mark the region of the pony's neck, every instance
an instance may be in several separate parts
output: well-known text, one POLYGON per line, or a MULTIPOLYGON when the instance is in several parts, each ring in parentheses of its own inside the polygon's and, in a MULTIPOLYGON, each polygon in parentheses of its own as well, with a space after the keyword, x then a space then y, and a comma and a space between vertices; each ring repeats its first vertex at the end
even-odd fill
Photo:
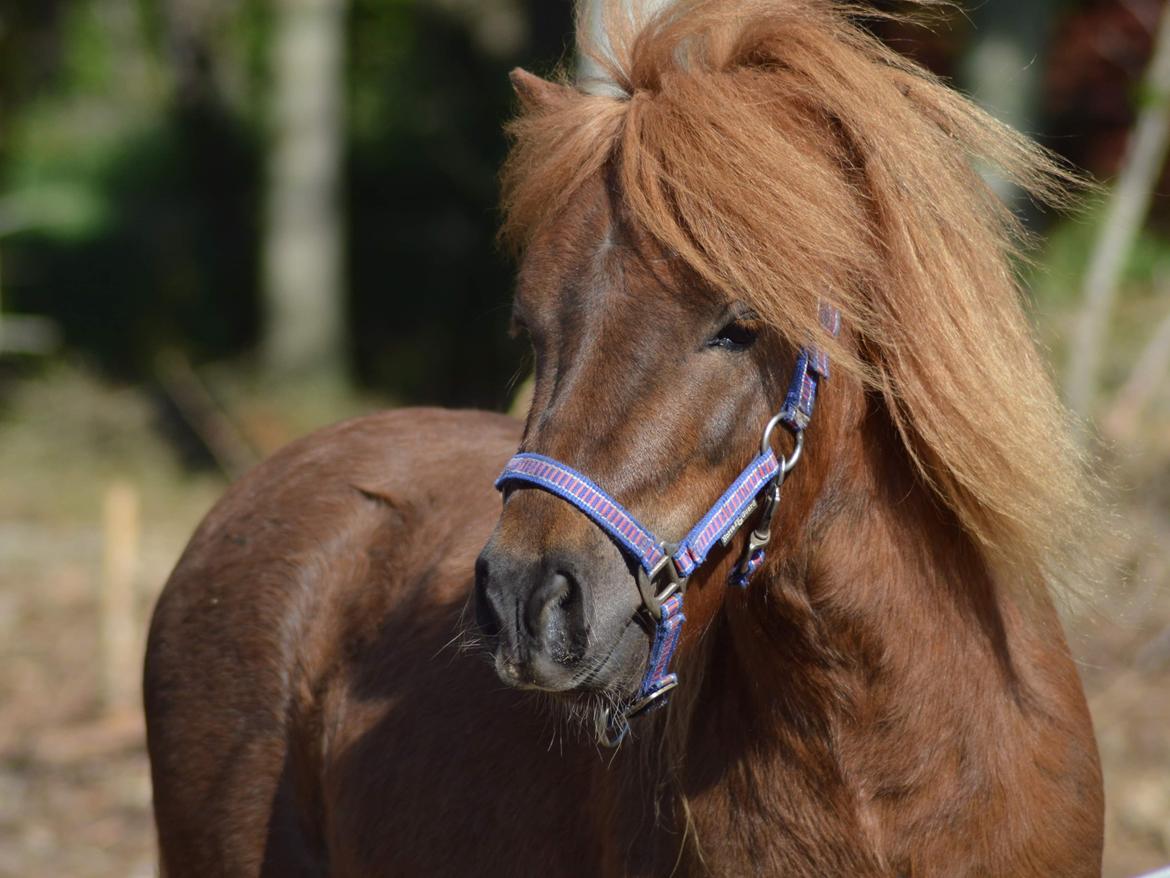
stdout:
MULTIPOLYGON (((903 830, 894 820, 955 798, 955 786, 983 775, 995 739, 977 735, 952 747, 975 723, 986 729, 1007 729, 999 720, 1019 693, 1010 642, 1020 630, 1019 608, 997 592, 986 561, 954 519, 914 476, 911 463, 869 434, 850 453, 839 454, 817 498, 789 497, 795 512, 809 499, 804 517, 790 522, 788 538, 745 596, 732 595, 701 650, 703 680, 684 719, 687 807, 708 830, 699 834, 702 845, 718 844, 720 822, 730 827, 747 803, 758 812, 761 845, 783 846, 786 835, 773 830, 807 815, 834 815, 800 829, 801 844, 840 855, 843 869, 864 875, 886 869, 889 835, 903 830)), ((776 849, 777 866, 796 866, 800 851, 776 849)))
MULTIPOLYGON (((935 689, 949 699, 955 682, 942 677, 947 665, 980 666, 1001 692, 1016 685, 1007 632, 1018 629, 1024 607, 1012 597, 1043 590, 999 588, 988 557, 917 473, 895 430, 880 408, 870 405, 851 427, 828 433, 808 454, 808 465, 825 476, 786 486, 788 504, 773 563, 765 568, 762 580, 740 601, 729 595, 724 632, 744 673, 765 669, 776 685, 750 689, 761 707, 793 708, 793 690, 803 690, 812 701, 804 706, 827 721, 843 713, 858 721, 867 704, 905 692, 901 686, 887 692, 882 682, 914 683, 909 697, 918 702, 935 689)), ((1032 610, 1049 607, 1042 598, 1032 610)))

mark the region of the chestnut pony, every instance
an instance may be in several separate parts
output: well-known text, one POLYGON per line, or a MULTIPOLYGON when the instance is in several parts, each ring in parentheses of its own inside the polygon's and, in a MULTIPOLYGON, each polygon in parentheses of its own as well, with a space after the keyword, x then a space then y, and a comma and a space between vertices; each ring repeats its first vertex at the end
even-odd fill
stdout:
MULTIPOLYGON (((1012 269, 1017 228, 972 167, 991 165, 1040 197, 1058 197, 1064 175, 1044 154, 867 34, 847 11, 815 0, 698 0, 638 16, 611 10, 601 62, 620 93, 590 93, 516 72, 521 108, 504 177, 505 239, 521 258, 514 320, 535 347, 535 393, 526 424, 488 413, 406 410, 345 422, 290 445, 233 486, 198 529, 156 606, 144 680, 157 824, 165 875, 380 876, 481 875, 1086 876, 1101 873, 1102 786, 1089 715, 1050 595, 1076 572, 1091 507, 1067 424, 1029 332, 1012 269), (616 751, 597 746, 593 719, 627 706, 645 672, 652 641, 631 560, 594 520, 551 491, 508 488, 502 510, 492 482, 516 449, 554 459, 587 476, 657 534, 678 540, 759 453, 763 427, 780 407, 801 350, 816 346, 833 365, 774 515, 765 561, 746 589, 727 584, 759 514, 691 576, 670 706, 636 719, 616 751), (822 304, 840 314, 840 336, 824 331, 822 304)), ((791 464, 793 435, 778 429, 771 446, 791 464)))

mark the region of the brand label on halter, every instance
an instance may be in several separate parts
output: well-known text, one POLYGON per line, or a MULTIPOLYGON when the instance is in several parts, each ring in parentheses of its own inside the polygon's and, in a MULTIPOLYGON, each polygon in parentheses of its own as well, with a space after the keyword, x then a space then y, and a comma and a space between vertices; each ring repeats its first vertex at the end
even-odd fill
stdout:
POLYGON ((757 507, 757 500, 753 499, 741 512, 720 540, 722 546, 726 547, 744 523, 749 516, 757 507))

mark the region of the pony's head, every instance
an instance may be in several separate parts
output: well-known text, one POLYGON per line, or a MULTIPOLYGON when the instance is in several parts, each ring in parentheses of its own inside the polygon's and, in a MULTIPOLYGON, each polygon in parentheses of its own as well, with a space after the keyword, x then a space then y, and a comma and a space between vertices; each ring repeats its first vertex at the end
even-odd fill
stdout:
MULTIPOLYGON (((503 179, 506 241, 521 257, 514 321, 535 351, 535 390, 520 450, 553 457, 588 475, 656 533, 678 540, 759 450, 761 431, 782 403, 799 349, 813 344, 829 352, 835 369, 815 417, 802 460, 787 483, 768 564, 806 559, 816 520, 832 514, 831 485, 852 471, 841 463, 867 430, 877 430, 996 570, 1041 590, 1064 559, 1085 506, 1064 416, 1031 339, 1012 269, 1016 224, 971 166, 980 162, 1042 197, 1057 197, 1064 174, 1047 156, 870 36, 842 8, 817 0, 697 0, 638 17, 612 4, 603 50, 588 46, 621 94, 589 94, 518 71, 513 78, 522 105, 503 179), (843 332, 835 340, 817 319, 822 302, 841 311, 843 332)), ((515 685, 629 697, 645 667, 650 638, 635 621, 642 600, 632 578, 637 564, 576 508, 545 491, 512 491, 477 568, 477 611, 503 681, 515 685)), ((740 592, 725 585, 746 536, 742 532, 696 573, 687 596, 684 650, 740 592)), ((779 436, 777 454, 791 454, 790 437, 779 436)))

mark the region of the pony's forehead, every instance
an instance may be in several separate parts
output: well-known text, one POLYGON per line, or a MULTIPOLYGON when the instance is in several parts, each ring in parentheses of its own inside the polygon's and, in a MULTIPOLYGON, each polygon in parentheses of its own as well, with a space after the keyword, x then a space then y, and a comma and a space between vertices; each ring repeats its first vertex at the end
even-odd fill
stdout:
POLYGON ((648 319, 653 319, 652 308, 668 303, 705 311, 711 307, 728 304, 736 298, 706 283, 678 252, 664 245, 639 224, 623 202, 621 189, 601 173, 584 183, 576 195, 568 201, 561 213, 535 234, 522 256, 514 300, 519 311, 562 296, 578 301, 586 301, 599 291, 620 289, 638 298, 648 319))

